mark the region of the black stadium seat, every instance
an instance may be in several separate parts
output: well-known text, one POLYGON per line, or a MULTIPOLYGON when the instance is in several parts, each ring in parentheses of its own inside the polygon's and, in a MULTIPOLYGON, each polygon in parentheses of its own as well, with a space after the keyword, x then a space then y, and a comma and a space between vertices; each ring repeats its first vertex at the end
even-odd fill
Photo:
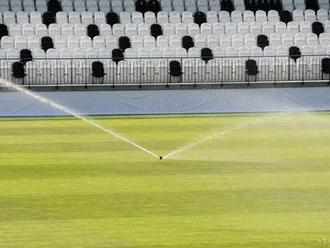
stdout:
POLYGON ((269 10, 275 10, 279 12, 279 13, 282 12, 283 9, 282 4, 280 0, 269 0, 269 10))
POLYGON ((62 11, 62 7, 61 2, 60 2, 57 0, 49 0, 47 4, 47 11, 55 13, 62 11))
POLYGON ((244 1, 246 10, 250 10, 251 11, 256 12, 257 8, 257 5, 255 0, 246 0, 244 1))
POLYGON ((263 34, 259 35, 257 37, 257 46, 263 49, 268 46, 269 46, 269 41, 267 36, 263 34))
POLYGON ((305 0, 306 9, 311 9, 315 11, 318 11, 319 7, 318 2, 317 0, 305 0))
POLYGON ((285 10, 281 12, 280 13, 280 21, 285 23, 287 24, 293 20, 292 17, 292 16, 291 12, 290 12, 286 10, 285 10))
POLYGON ((115 63, 119 64, 117 63, 121 61, 124 60, 124 55, 122 50, 120 49, 113 49, 112 52, 112 59, 115 63))
POLYGON ((21 62, 14 62, 12 65, 12 69, 13 77, 16 78, 20 79, 25 77, 25 68, 23 63, 21 62))
POLYGON ((174 77, 180 77, 182 74, 182 69, 181 65, 179 61, 173 60, 174 61, 170 61, 170 75, 174 77))
POLYGON ((297 59, 301 57, 301 52, 299 48, 295 46, 293 46, 289 48, 289 57, 292 59, 296 62, 297 59))
POLYGON ((250 60, 247 60, 245 65, 246 67, 246 73, 250 76, 254 76, 258 74, 258 67, 256 61, 252 59, 248 59, 250 60))
POLYGON ((42 16, 42 20, 43 24, 44 24, 48 27, 50 24, 55 23, 56 23, 56 16, 54 12, 50 12, 49 11, 45 12, 42 16))
POLYGON ((104 76, 105 75, 104 70, 104 66, 102 62, 98 61, 94 61, 92 64, 92 76, 95 77, 100 78, 104 76))
POLYGON ((32 54, 31 50, 27 49, 22 49, 20 52, 20 58, 21 62, 25 65, 28 61, 32 61, 32 54))
POLYGON ((199 12, 195 12, 193 16, 194 18, 194 22, 200 26, 202 24, 207 22, 207 21, 205 13, 198 11, 199 12))
POLYGON ((95 36, 99 36, 100 34, 100 32, 98 26, 94 24, 89 24, 87 27, 87 34, 92 40, 95 36))
POLYGON ((163 33, 161 25, 157 24, 152 24, 150 28, 150 32, 153 37, 155 37, 155 39, 159 36, 163 35, 163 33))
POLYGON ((189 48, 194 47, 194 41, 192 37, 190 36, 183 36, 182 39, 182 47, 186 49, 188 52, 189 48))
POLYGON ((202 48, 201 51, 201 59, 207 63, 209 60, 213 59, 213 53, 211 49, 209 48, 202 48))
POLYGON ((221 0, 220 5, 221 3, 221 10, 223 11, 227 11, 231 13, 231 12, 235 10, 233 2, 230 0, 221 0))
POLYGON ((326 74, 330 74, 330 58, 323 58, 322 61, 322 73, 326 74))
POLYGON ((135 3, 135 10, 138 12, 144 13, 148 11, 148 2, 147 4, 146 0, 137 0, 135 3))
POLYGON ((324 27, 322 23, 317 21, 318 22, 313 22, 312 25, 312 29, 313 33, 314 33, 318 36, 323 33, 324 33, 324 27))
POLYGON ((41 38, 41 47, 45 52, 49 49, 54 48, 54 46, 52 38, 48 36, 45 36, 41 38))
POLYGON ((119 19, 119 17, 117 13, 113 12, 108 12, 106 16, 106 20, 107 24, 109 24, 111 26, 120 22, 119 19))
POLYGON ((155 13, 156 14, 161 11, 161 6, 159 2, 160 1, 154 0, 149 0, 148 5, 148 10, 155 13))
POLYGON ((9 35, 8 28, 6 24, 0 24, 0 39, 5 36, 8 36, 9 35))
POLYGON ((130 39, 126 36, 121 36, 119 39, 119 48, 123 51, 127 50, 126 49, 131 47, 131 44, 130 39))
POLYGON ((267 12, 269 9, 268 1, 266 0, 258 0, 257 3, 257 8, 258 10, 262 10, 267 12))

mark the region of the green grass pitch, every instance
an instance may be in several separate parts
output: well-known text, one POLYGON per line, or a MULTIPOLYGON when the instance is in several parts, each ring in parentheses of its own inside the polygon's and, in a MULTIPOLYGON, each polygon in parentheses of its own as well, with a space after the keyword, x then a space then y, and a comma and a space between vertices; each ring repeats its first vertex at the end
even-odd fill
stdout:
POLYGON ((165 248, 330 248, 330 113, 297 114, 263 114, 191 116, 103 117, 96 118, 97 122, 116 131, 161 155, 165 155, 173 150, 207 137, 213 137, 200 144, 167 159, 161 161, 81 121, 70 118, 42 118, 0 119, 0 247, 41 247, 46 248, 59 247, 165 248))

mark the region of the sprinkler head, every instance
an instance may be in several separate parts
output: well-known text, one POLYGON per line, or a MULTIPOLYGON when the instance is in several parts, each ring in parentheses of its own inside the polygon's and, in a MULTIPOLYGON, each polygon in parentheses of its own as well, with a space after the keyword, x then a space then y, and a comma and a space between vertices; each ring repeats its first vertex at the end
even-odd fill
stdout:
POLYGON ((159 156, 159 159, 162 160, 164 158, 161 156, 159 156))

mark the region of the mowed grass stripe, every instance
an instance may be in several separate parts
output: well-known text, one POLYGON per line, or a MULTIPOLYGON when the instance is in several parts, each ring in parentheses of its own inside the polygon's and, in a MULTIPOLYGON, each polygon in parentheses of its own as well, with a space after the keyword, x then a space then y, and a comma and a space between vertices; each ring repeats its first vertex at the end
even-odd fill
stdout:
POLYGON ((247 125, 241 130, 232 132, 220 139, 207 142, 168 161, 158 161, 79 121, 71 119, 51 119, 20 121, 0 121, 0 156, 0 247, 67 247, 188 248, 207 248, 211 247, 232 248, 288 248, 325 247, 320 241, 329 238, 330 228, 329 194, 330 186, 329 148, 330 144, 329 114, 294 114, 281 117, 270 115, 235 115, 199 117, 179 117, 95 118, 101 123, 162 154, 202 137, 252 121, 257 123, 247 125))
POLYGON ((135 176, 112 176, 111 180, 107 177, 101 174, 97 174, 92 177, 85 174, 74 177, 65 176, 61 178, 58 172, 58 177, 48 178, 31 179, 2 180, 0 184, 0 195, 4 197, 22 195, 46 195, 50 191, 52 195, 75 194, 106 192, 122 192, 126 193, 133 192, 168 192, 203 191, 208 192, 234 190, 238 191, 242 190, 275 189, 283 190, 288 189, 303 189, 301 190, 311 189, 315 190, 320 189, 330 189, 328 182, 330 172, 326 172, 292 173, 288 174, 282 173, 248 173, 217 175, 210 174, 200 175, 195 175, 149 176, 145 175, 135 176))
POLYGON ((132 217, 155 216, 194 216, 223 214, 262 213, 266 214, 291 212, 295 213, 308 214, 313 206, 318 209, 318 211, 330 213, 329 206, 330 191, 327 189, 317 189, 325 197, 315 200, 315 191, 312 189, 255 189, 257 190, 223 191, 212 191, 158 192, 157 195, 148 192, 114 193, 99 193, 95 192, 83 195, 79 194, 56 195, 44 196, 25 196, 5 198, 5 197, 0 198, 0 203, 3 208, 7 208, 11 206, 6 212, 0 211, 0 219, 4 222, 13 220, 68 219, 83 218, 132 217), (236 204, 239 196, 241 204, 236 204))

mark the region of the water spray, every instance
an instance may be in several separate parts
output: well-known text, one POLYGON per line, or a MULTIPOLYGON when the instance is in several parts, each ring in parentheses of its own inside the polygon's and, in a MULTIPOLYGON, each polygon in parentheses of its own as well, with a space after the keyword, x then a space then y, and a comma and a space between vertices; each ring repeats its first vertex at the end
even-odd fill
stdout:
POLYGON ((126 143, 131 145, 140 150, 148 154, 149 155, 161 160, 163 158, 161 157, 150 150, 132 141, 118 133, 109 128, 106 128, 92 120, 86 117, 85 117, 71 109, 65 106, 55 102, 54 101, 35 93, 25 88, 2 79, 0 79, 0 85, 6 88, 12 89, 22 93, 38 101, 43 103, 72 116, 83 121, 88 124, 103 131, 104 132, 109 134, 116 138, 117 138, 126 143))

